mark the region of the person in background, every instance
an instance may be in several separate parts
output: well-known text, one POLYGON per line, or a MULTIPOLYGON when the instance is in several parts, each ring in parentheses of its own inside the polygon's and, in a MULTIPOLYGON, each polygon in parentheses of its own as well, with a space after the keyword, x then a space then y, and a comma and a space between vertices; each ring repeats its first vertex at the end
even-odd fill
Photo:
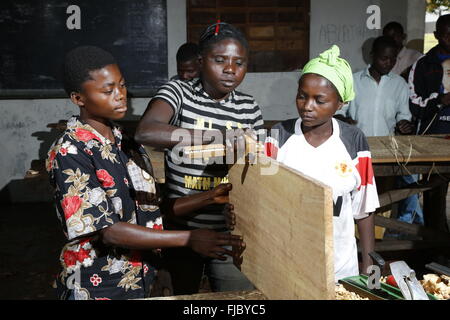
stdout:
MULTIPOLYGON (((357 126, 368 136, 389 136, 396 134, 414 134, 414 126, 410 121, 412 117, 409 108, 409 93, 407 84, 403 78, 391 71, 395 64, 397 55, 396 42, 390 37, 382 36, 375 39, 372 49, 372 64, 354 74, 355 99, 337 113, 349 116, 357 122, 357 126)), ((423 212, 419 202, 419 198, 416 193, 399 203, 398 219, 405 222, 423 224, 423 212)), ((379 179, 380 193, 392 188, 394 184, 400 187, 417 182, 418 175, 406 175, 398 178, 393 181, 389 179, 379 179)))
POLYGON ((379 207, 379 203, 369 147, 364 133, 357 127, 333 118, 334 113, 355 97, 351 67, 346 60, 339 57, 340 52, 337 46, 333 46, 305 65, 298 86, 296 101, 299 117, 276 124, 270 131, 279 130, 278 138, 271 136, 266 141, 266 154, 280 162, 327 185, 332 188, 333 209, 334 259, 335 281, 362 273, 367 274, 367 268, 372 264, 372 260, 368 254, 374 249, 374 217, 372 213, 379 207), (359 271, 357 249, 354 223, 355 219, 360 236, 362 263, 359 271))
POLYGON ((393 73, 400 75, 407 81, 408 76, 410 68, 423 54, 416 50, 408 48, 404 46, 404 42, 407 37, 401 24, 394 21, 387 23, 383 29, 383 35, 390 37, 394 40, 397 46, 398 53, 396 62, 392 70, 393 73))
POLYGON ((177 80, 188 81, 199 77, 199 49, 197 44, 193 43, 185 43, 179 47, 176 55, 177 69, 177 74, 169 80, 177 80))
POLYGON ((394 134, 396 130, 399 134, 409 134, 413 133, 413 127, 411 123, 411 113, 409 110, 409 94, 407 84, 403 78, 391 71, 396 62, 397 51, 395 42, 390 37, 380 36, 373 43, 371 52, 372 56, 372 63, 362 70, 353 74, 355 93, 355 99, 336 113, 351 117, 353 120, 357 121, 357 126, 364 132, 366 136, 386 136, 394 134))
POLYGON ((450 14, 440 16, 436 23, 436 30, 434 34, 439 43, 416 62, 412 67, 409 76, 410 102, 410 108, 412 113, 417 120, 417 134, 446 134, 450 133, 450 94, 445 88, 446 79, 448 75, 443 72, 443 62, 446 67, 446 60, 450 58, 450 14))
MULTIPOLYGON (((438 41, 438 44, 432 48, 422 57, 417 60, 413 65, 409 74, 410 105, 410 109, 417 123, 417 134, 450 134, 450 93, 447 86, 449 76, 447 67, 450 56, 450 13, 439 17, 436 23, 436 30, 433 34, 438 41)), ((448 185, 449 177, 441 174, 432 174, 429 179, 430 183, 442 184, 442 187, 435 188, 433 192, 433 196, 426 194, 424 198, 425 202, 431 201, 436 202, 436 200, 441 202, 440 207, 445 208, 445 201, 448 189, 448 185)))

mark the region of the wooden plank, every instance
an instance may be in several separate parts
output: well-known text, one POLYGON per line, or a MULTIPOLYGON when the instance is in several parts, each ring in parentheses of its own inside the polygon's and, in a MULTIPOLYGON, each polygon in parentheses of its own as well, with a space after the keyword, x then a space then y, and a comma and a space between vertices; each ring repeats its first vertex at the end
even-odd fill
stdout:
POLYGON ((387 228, 398 231, 402 233, 410 234, 422 237, 425 239, 434 240, 446 240, 450 242, 450 233, 440 231, 429 228, 416 224, 412 224, 381 216, 376 214, 374 217, 375 219, 375 225, 387 228))
POLYGON ((392 190, 379 195, 380 208, 379 209, 392 204, 399 201, 407 198, 412 195, 426 191, 431 189, 431 187, 422 187, 420 188, 409 188, 392 190))
POLYGON ((335 299, 332 214, 332 194, 330 188, 270 159, 260 155, 254 165, 235 164, 229 171, 229 180, 233 185, 233 189, 230 193, 230 200, 234 205, 237 216, 236 233, 243 235, 246 246, 242 270, 257 288, 270 299, 335 299), (278 168, 277 174, 267 174, 268 168, 278 168))
POLYGON ((435 241, 413 240, 385 240, 383 241, 375 243, 375 251, 380 252, 392 251, 415 250, 433 249, 438 248, 443 248, 450 249, 450 241, 435 241))
POLYGON ((407 164, 406 166, 397 164, 381 163, 373 163, 374 172, 375 176, 393 176, 415 174, 423 174, 427 175, 431 172, 437 174, 450 173, 450 162, 435 162, 437 163, 429 162, 414 162, 411 164, 407 164))
POLYGON ((431 162, 450 161, 450 140, 444 135, 437 135, 433 136, 397 136, 371 137, 367 137, 372 155, 372 159, 373 163, 397 163, 397 160, 401 162, 431 162))
POLYGON ((157 297, 142 299, 138 300, 268 300, 260 291, 256 290, 251 291, 243 291, 221 292, 217 292, 205 293, 190 295, 183 295, 163 297, 157 297))

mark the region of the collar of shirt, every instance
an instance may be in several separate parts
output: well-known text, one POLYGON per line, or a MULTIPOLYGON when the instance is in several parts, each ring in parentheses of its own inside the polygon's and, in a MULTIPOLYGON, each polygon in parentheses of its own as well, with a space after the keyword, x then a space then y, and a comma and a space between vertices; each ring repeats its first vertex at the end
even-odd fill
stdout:
MULTIPOLYGON (((332 134, 325 142, 329 141, 332 138, 338 137, 340 135, 340 131, 339 126, 336 119, 335 118, 331 118, 332 122, 332 130, 333 130, 332 134)), ((294 129, 295 135, 304 136, 301 126, 302 120, 300 116, 295 123, 295 127, 294 129)))
MULTIPOLYGON (((67 123, 67 129, 75 131, 84 130, 92 134, 85 135, 86 139, 83 141, 87 142, 91 140, 96 139, 104 145, 109 144, 114 144, 110 140, 102 135, 90 125, 82 122, 79 118, 79 116, 72 116, 67 123)), ((114 125, 110 122, 113 134, 116 140, 116 145, 121 146, 122 134, 119 126, 114 125)))
MULTIPOLYGON (((375 80, 370 73, 369 68, 371 67, 370 63, 364 70, 361 74, 361 77, 367 76, 368 77, 375 81, 375 80)), ((393 74, 391 70, 388 74, 384 75, 381 76, 380 81, 385 77, 392 78, 393 76, 393 74)))
POLYGON ((235 91, 233 90, 228 96, 228 97, 222 100, 218 101, 210 97, 210 96, 204 89, 200 78, 196 78, 192 80, 193 84, 192 85, 195 91, 201 94, 211 100, 218 103, 223 104, 234 100, 235 91))
POLYGON ((397 60, 400 60, 406 55, 407 49, 404 45, 401 50, 399 52, 397 56, 397 60))

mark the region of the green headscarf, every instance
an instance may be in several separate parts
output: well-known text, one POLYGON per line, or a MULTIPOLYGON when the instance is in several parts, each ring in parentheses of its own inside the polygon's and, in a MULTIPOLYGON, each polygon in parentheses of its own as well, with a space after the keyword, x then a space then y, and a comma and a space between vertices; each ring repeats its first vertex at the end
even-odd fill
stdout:
POLYGON ((331 48, 321 53, 318 57, 311 60, 304 66, 302 74, 313 73, 321 75, 333 83, 341 97, 343 102, 348 102, 354 99, 355 95, 353 88, 353 77, 351 67, 345 59, 339 58, 340 50, 337 45, 333 45, 331 48))

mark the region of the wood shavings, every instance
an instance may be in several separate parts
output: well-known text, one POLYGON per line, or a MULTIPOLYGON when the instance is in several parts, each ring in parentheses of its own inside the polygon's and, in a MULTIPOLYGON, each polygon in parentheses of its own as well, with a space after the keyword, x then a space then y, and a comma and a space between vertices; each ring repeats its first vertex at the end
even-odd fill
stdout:
POLYGON ((445 300, 450 299, 450 277, 443 275, 440 276, 435 274, 425 274, 420 282, 427 293, 429 293, 433 295, 437 298, 441 300, 445 300))
POLYGON ((368 298, 364 298, 357 294, 357 293, 349 291, 341 284, 337 284, 335 290, 335 296, 336 300, 369 300, 368 298))

